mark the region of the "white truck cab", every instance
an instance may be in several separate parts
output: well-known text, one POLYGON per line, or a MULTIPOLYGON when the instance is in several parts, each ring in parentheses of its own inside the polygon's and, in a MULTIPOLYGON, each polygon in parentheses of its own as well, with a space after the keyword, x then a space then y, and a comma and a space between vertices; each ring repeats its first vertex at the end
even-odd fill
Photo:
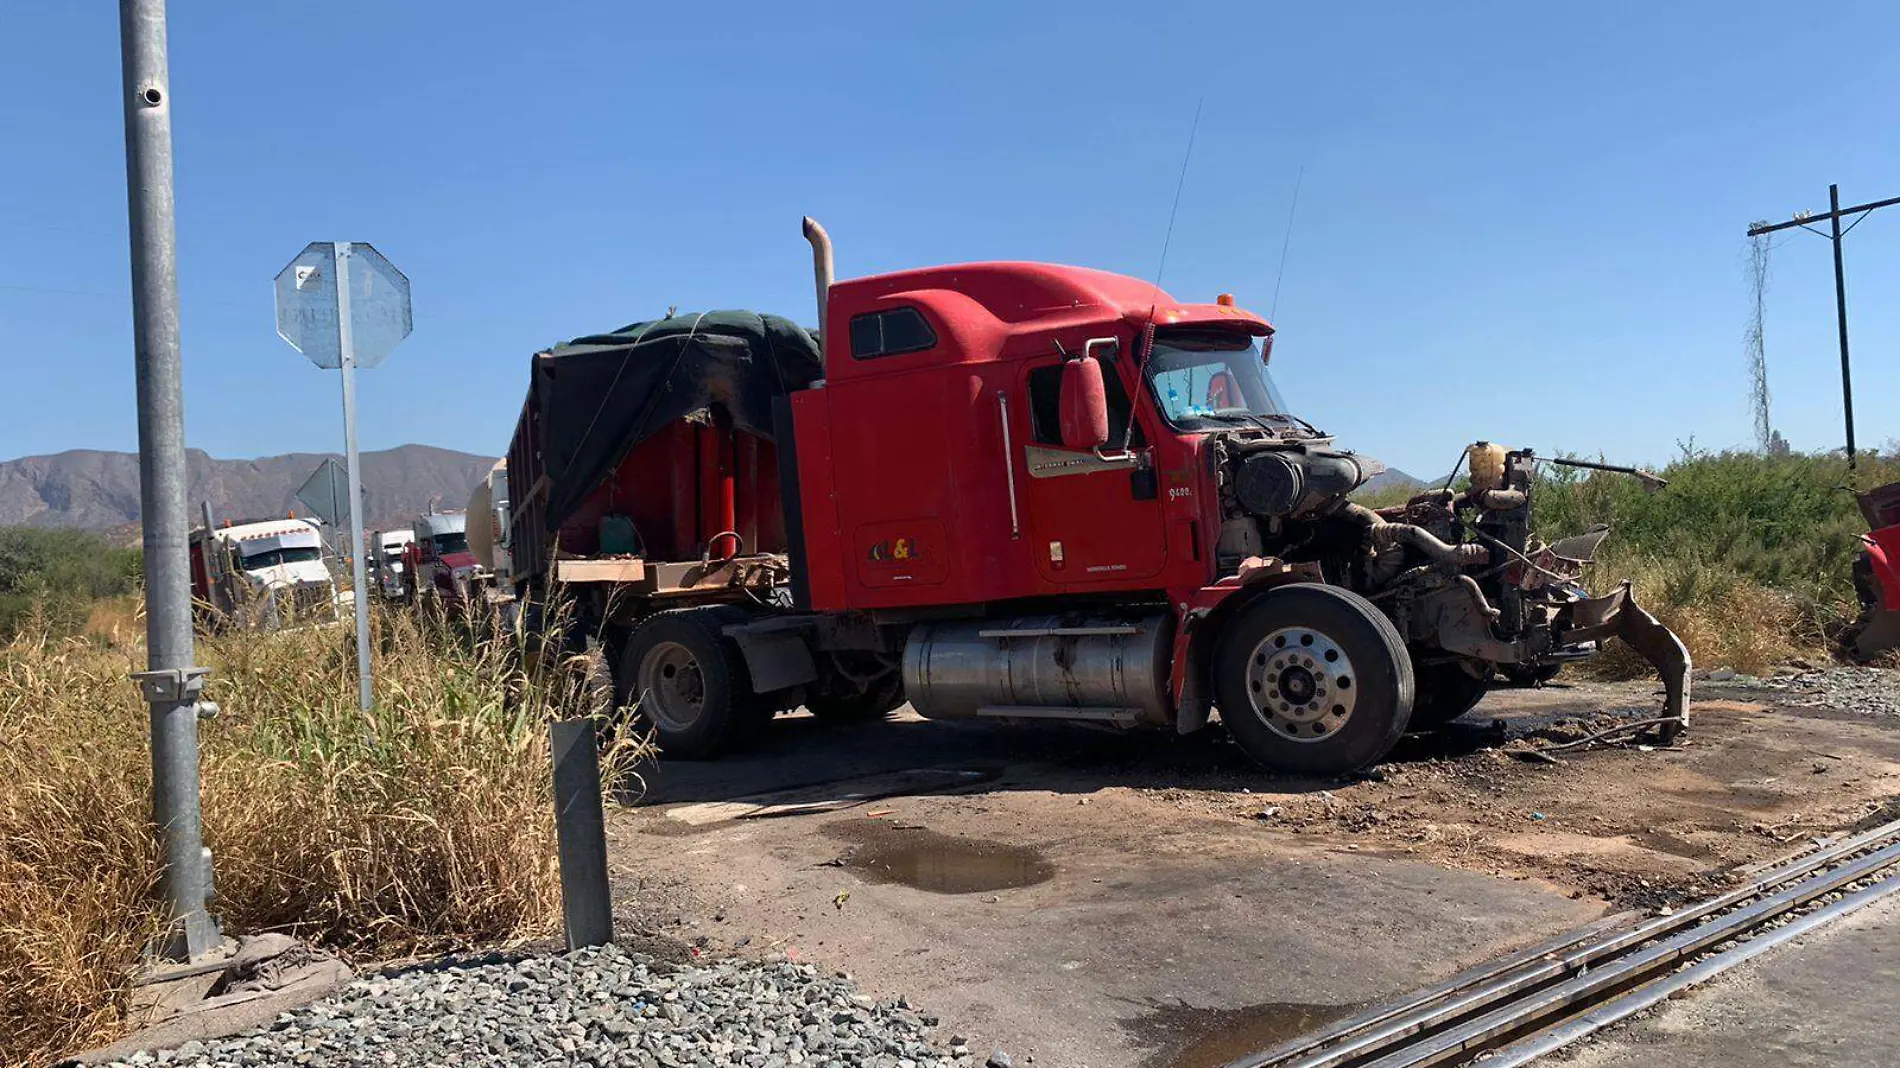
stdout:
POLYGON ((291 518, 245 522, 191 533, 194 597, 206 611, 229 621, 270 628, 301 622, 328 622, 340 618, 336 586, 324 558, 323 539, 316 525, 306 520, 291 518))

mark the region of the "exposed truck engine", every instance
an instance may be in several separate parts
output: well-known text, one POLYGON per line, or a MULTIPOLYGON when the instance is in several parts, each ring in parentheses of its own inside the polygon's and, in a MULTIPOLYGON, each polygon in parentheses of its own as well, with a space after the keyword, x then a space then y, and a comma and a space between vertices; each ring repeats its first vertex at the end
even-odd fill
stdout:
POLYGON ((633 324, 538 353, 506 465, 513 578, 531 622, 554 620, 553 600, 573 601, 571 641, 596 640, 614 673, 619 705, 642 717, 672 756, 713 756, 777 712, 803 706, 828 719, 875 717, 907 701, 923 716, 1069 720, 1192 733, 1217 716, 1249 756, 1270 769, 1333 774, 1378 762, 1406 730, 1435 727, 1471 709, 1495 672, 1534 677, 1620 637, 1656 665, 1666 685, 1665 735, 1686 725, 1689 662, 1684 646, 1620 588, 1595 598, 1579 584, 1601 532, 1546 545, 1532 530, 1533 453, 1480 442, 1469 449, 1470 482, 1375 512, 1350 495, 1383 468, 1292 413, 1270 381, 1272 327, 1224 295, 1211 304, 1180 303, 1150 283, 1097 271, 1035 263, 966 263, 835 282, 829 237, 809 219, 821 331, 746 312, 698 313, 633 324))

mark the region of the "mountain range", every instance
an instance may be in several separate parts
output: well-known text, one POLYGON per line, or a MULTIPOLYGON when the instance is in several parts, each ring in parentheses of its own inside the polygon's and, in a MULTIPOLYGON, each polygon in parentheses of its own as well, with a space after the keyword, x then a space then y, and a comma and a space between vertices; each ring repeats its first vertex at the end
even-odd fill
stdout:
MULTIPOLYGON (((136 453, 76 450, 0 462, 0 526, 61 527, 120 533, 131 526, 133 541, 140 516, 140 476, 136 453)), ((463 508, 472 489, 493 465, 494 459, 422 444, 360 453, 367 526, 375 528, 404 522, 434 505, 446 509, 463 508)), ((295 453, 248 460, 214 458, 199 450, 188 450, 188 498, 195 523, 202 501, 208 501, 217 520, 272 517, 309 511, 295 500, 296 491, 326 458, 342 459, 337 454, 295 453)))
MULTIPOLYGON (((140 507, 139 471, 136 453, 76 450, 0 462, 0 526, 64 527, 113 533, 118 540, 136 541, 140 507)), ((412 443, 388 450, 363 452, 360 458, 366 498, 366 525, 372 529, 402 523, 434 506, 446 509, 463 508, 471 491, 493 464, 492 458, 412 443)), ((188 451, 189 501, 195 523, 201 502, 208 500, 217 519, 261 518, 308 511, 294 499, 296 491, 327 457, 342 460, 337 454, 297 453, 247 460, 214 458, 199 450, 188 451)), ((1371 480, 1359 493, 1376 493, 1389 487, 1424 485, 1407 473, 1391 468, 1371 480)))

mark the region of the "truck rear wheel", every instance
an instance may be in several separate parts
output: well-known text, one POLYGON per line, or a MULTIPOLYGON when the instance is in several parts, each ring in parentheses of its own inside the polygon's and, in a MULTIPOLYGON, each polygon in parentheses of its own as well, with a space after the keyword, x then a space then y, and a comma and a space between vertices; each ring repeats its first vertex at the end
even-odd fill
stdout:
POLYGON ((1248 756, 1270 770, 1309 774, 1340 774, 1367 767, 1384 757, 1402 736, 1412 713, 1415 684, 1410 659, 1394 626, 1374 605, 1354 593, 1329 586, 1303 583, 1271 590, 1241 612, 1226 628, 1213 660, 1214 691, 1222 722, 1248 756))
POLYGON ((702 759, 719 754, 756 723, 752 711, 757 704, 740 650, 722 634, 723 627, 747 618, 742 610, 726 606, 705 606, 659 612, 639 624, 626 639, 618 677, 621 707, 632 707, 642 722, 656 733, 663 758, 702 759))

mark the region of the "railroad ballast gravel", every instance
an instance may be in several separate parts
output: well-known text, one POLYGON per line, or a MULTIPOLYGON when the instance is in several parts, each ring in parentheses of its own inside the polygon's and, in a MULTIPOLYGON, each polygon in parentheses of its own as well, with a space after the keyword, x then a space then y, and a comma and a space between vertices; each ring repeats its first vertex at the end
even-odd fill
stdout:
POLYGON ((685 968, 654 964, 611 946, 556 956, 435 968, 358 980, 333 997, 279 1017, 269 1029, 127 1058, 116 1065, 222 1068, 450 1065, 473 1066, 590 1065, 599 1068, 792 1068, 964 1068, 972 1064, 967 1046, 953 1038, 947 1048, 932 1043, 936 1019, 912 1009, 903 998, 882 1004, 857 993, 849 981, 804 964, 726 962, 685 968))
POLYGON ((1752 685, 1788 693, 1788 704, 1802 707, 1828 708, 1865 715, 1900 717, 1900 672, 1874 667, 1833 666, 1821 669, 1814 669, 1754 681, 1752 685))

